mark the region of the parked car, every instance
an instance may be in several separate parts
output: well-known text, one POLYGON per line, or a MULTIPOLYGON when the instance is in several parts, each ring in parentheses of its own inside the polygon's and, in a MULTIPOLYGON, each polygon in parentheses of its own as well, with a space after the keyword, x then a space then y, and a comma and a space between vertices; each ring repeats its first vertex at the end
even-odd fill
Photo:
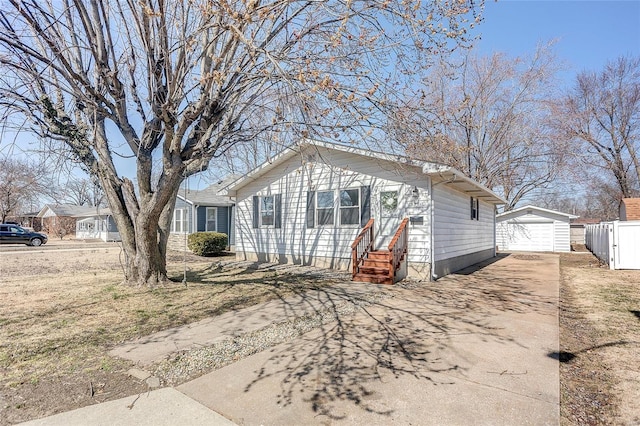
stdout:
POLYGON ((25 229, 20 226, 12 224, 0 224, 0 244, 24 244, 34 246, 39 246, 46 243, 48 239, 47 235, 42 233, 34 232, 25 229))

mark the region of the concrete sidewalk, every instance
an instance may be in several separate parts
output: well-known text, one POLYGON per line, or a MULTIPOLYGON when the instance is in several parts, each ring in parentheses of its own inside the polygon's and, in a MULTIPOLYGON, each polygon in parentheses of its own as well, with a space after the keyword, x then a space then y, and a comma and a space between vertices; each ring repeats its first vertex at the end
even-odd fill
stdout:
MULTIPOLYGON (((558 311, 559 265, 557 255, 529 254, 512 254, 475 271, 469 270, 443 278, 434 283, 421 283, 409 288, 384 288, 392 294, 303 336, 244 359, 173 389, 169 388, 88 407, 28 423, 33 424, 228 424, 226 418, 238 424, 493 424, 559 424, 559 406, 558 337, 558 311)), ((325 294, 269 303, 228 316, 220 316, 198 325, 209 330, 208 339, 218 339, 294 315, 329 307, 350 298, 358 299, 368 287, 347 283, 325 294)), ((151 358, 164 355, 153 345, 162 341, 190 347, 189 339, 180 337, 188 328, 137 343, 153 349, 151 358)), ((133 344, 123 352, 130 355, 143 352, 133 344)))

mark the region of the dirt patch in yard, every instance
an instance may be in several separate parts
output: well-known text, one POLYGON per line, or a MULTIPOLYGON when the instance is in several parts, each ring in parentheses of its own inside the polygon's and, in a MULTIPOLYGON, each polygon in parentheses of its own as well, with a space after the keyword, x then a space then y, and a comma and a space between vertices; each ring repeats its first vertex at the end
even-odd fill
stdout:
POLYGON ((119 248, 112 247, 83 250, 3 253, 0 270, 0 424, 11 424, 147 391, 149 386, 126 373, 134 364, 107 356, 108 350, 117 344, 161 330, 195 321, 310 288, 316 288, 334 283, 344 275, 331 276, 315 274, 311 267, 304 274, 287 267, 236 262, 231 256, 210 258, 171 253, 168 258, 169 276, 176 281, 156 289, 123 287, 119 248), (187 285, 181 284, 186 267, 187 285))
POLYGON ((569 253, 561 255, 560 326, 560 348, 561 424, 568 425, 640 424, 640 322, 640 271, 613 271, 601 265, 595 257, 588 253, 569 253))

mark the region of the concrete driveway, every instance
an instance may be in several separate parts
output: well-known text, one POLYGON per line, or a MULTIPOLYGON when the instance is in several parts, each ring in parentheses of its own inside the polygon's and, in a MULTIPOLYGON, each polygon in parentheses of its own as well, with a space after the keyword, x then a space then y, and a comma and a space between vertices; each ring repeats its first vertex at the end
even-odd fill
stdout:
POLYGON ((247 358, 178 387, 181 392, 238 424, 290 425, 297 424, 536 424, 558 424, 559 418, 558 323, 559 260, 557 255, 521 253, 502 256, 492 263, 443 278, 433 283, 419 283, 407 288, 388 288, 394 295, 300 338, 247 358))

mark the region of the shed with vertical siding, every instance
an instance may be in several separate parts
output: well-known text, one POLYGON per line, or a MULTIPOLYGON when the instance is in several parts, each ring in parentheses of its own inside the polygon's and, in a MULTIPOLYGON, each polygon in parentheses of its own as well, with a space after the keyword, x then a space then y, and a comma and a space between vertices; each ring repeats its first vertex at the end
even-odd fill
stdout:
POLYGON ((307 140, 287 149, 230 186, 229 193, 236 200, 236 253, 238 259, 312 265, 342 269, 352 268, 352 244, 370 218, 374 219, 375 247, 386 247, 393 238, 401 222, 406 218, 408 223, 408 247, 406 263, 407 274, 433 279, 495 256, 495 205, 505 203, 499 196, 451 167, 339 144, 307 140))
POLYGON ((573 215, 529 205, 499 214, 496 218, 497 224, 496 239, 499 250, 518 251, 561 252, 567 252, 571 250, 570 241, 570 220, 579 217, 573 215))

